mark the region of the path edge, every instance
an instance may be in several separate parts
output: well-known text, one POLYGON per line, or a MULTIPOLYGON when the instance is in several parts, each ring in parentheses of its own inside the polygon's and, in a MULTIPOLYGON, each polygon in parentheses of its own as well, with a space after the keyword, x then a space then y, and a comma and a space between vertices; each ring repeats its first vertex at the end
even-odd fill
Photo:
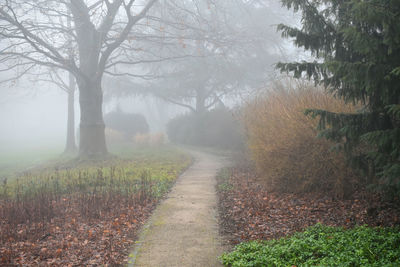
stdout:
POLYGON ((195 156, 193 154, 191 150, 187 149, 184 149, 186 153, 190 154, 190 155, 192 159, 191 163, 179 174, 177 180, 176 178, 175 183, 171 188, 169 193, 159 202, 154 210, 153 210, 151 215, 147 222, 142 226, 139 232, 138 238, 134 243, 133 247, 132 247, 128 256, 128 262, 127 266, 130 267, 134 267, 136 262, 137 256, 139 254, 142 247, 143 241, 147 235, 149 231, 150 226, 153 224, 154 218, 156 211, 161 204, 169 198, 169 195, 173 189, 175 185, 188 170, 195 164, 197 160, 195 156))

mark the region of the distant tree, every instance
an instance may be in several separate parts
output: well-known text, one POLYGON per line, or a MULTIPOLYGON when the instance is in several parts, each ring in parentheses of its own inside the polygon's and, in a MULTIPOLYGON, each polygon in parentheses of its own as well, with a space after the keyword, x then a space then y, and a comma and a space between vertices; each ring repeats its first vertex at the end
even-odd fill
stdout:
POLYGON ((320 117, 320 125, 321 135, 342 144, 351 162, 369 172, 371 178, 370 183, 378 184, 400 196, 400 26, 400 2, 396 0, 332 0, 328 1, 306 0, 281 0, 286 7, 302 13, 302 28, 290 27, 282 24, 278 27, 284 37, 294 38, 295 44, 310 52, 318 60, 311 62, 280 63, 276 66, 283 71, 293 72, 296 77, 308 76, 320 84, 324 84, 331 92, 347 101, 361 103, 364 107, 356 114, 339 114, 321 110, 307 110, 307 114, 320 117))
MULTIPOLYGON (((20 70, 17 66, 22 67, 16 62, 9 63, 10 57, 0 57, 0 62, 4 62, 6 66, 9 65, 9 67, 1 70, 6 72, 6 78, 0 79, 0 84, 8 83, 10 86, 15 85, 18 79, 23 78, 27 79, 34 84, 42 85, 43 83, 51 83, 57 86, 55 87, 67 93, 67 123, 66 140, 64 152, 65 154, 72 155, 77 152, 77 148, 75 138, 75 116, 74 109, 76 86, 75 78, 71 72, 67 73, 67 77, 65 77, 64 73, 58 69, 50 67, 46 68, 42 71, 32 71, 35 69, 39 69, 41 65, 32 63, 27 69, 21 68, 20 70)), ((62 26, 67 28, 72 32, 71 19, 71 13, 65 21, 61 20, 58 22, 63 24, 62 26)), ((74 50, 72 36, 70 36, 67 44, 70 48, 68 50, 71 58, 73 58, 75 52, 74 50)), ((7 43, 7 38, 4 37, 4 44, 7 43)), ((46 13, 41 15, 46 16, 46 13)))
POLYGON ((77 148, 75 138, 75 108, 74 110, 75 101, 76 83, 75 78, 71 73, 67 73, 67 78, 63 77, 61 73, 56 69, 51 69, 46 76, 37 80, 41 81, 48 82, 53 84, 63 91, 67 94, 67 127, 66 140, 64 152, 66 154, 72 155, 77 152, 77 148))
POLYGON ((64 153, 68 154, 72 154, 76 153, 77 149, 75 137, 75 98, 76 84, 75 77, 70 73, 68 73, 68 86, 64 87, 68 97, 67 104, 67 131, 65 148, 64 153))
POLYGON ((161 15, 162 20, 152 27, 158 27, 162 32, 152 45, 158 47, 153 49, 162 53, 175 55, 175 60, 164 62, 156 62, 147 65, 149 72, 155 77, 150 81, 135 87, 145 93, 150 93, 166 101, 188 109, 193 112, 200 114, 219 105, 223 105, 225 99, 252 88, 260 88, 266 85, 274 70, 273 65, 279 58, 282 50, 282 41, 272 25, 280 21, 279 6, 273 6, 274 1, 244 1, 240 0, 224 1, 188 1, 180 0, 173 3, 167 1, 161 15), (175 5, 182 7, 177 9, 175 5))
MULTIPOLYGON (((53 68, 49 73, 49 81, 53 83, 67 94, 67 125, 66 142, 65 146, 64 153, 68 155, 72 155, 76 153, 77 149, 75 137, 75 107, 74 109, 75 102, 76 80, 72 73, 68 71, 67 81, 58 73, 58 69, 53 68)), ((68 50, 70 58, 73 58, 75 53, 74 49, 72 36, 69 36, 68 44, 69 48, 68 50)), ((72 30, 71 18, 69 13, 66 21, 66 25, 69 30, 72 30)))

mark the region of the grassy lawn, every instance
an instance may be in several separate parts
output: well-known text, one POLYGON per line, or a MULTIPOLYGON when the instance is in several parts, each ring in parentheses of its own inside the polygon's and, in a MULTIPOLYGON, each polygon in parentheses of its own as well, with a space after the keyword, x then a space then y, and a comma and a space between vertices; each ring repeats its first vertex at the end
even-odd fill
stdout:
MULTIPOLYGON (((44 189, 56 194, 71 194, 80 191, 91 190, 95 189, 105 191, 118 188, 125 190, 131 190, 138 187, 144 178, 152 182, 154 193, 159 197, 164 193, 182 170, 190 164, 191 160, 189 156, 177 148, 168 145, 153 147, 133 147, 128 145, 122 146, 111 147, 110 151, 115 157, 102 161, 89 162, 91 161, 78 162, 73 159, 58 157, 54 158, 50 158, 51 153, 47 154, 49 158, 48 162, 42 161, 40 165, 24 171, 20 173, 18 172, 10 175, 11 179, 4 181, 0 186, 0 197, 4 199, 9 197, 16 196, 23 198, 43 193, 44 189)), ((27 163, 29 157, 30 156, 26 155, 27 163)))

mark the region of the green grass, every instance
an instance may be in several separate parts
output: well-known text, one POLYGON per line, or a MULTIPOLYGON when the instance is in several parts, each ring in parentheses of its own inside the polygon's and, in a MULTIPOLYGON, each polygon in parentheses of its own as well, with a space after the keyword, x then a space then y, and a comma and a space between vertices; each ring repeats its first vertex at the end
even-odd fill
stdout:
POLYGON ((218 183, 217 187, 218 191, 230 191, 233 189, 233 185, 230 183, 230 179, 232 175, 232 172, 230 168, 222 168, 217 174, 216 178, 218 182, 218 183))
MULTIPOLYGON (((6 178, 9 181, 20 176, 24 173, 37 173, 43 170, 53 170, 61 168, 90 167, 107 165, 107 166, 119 164, 112 160, 108 160, 100 162, 87 162, 83 164, 75 162, 73 155, 66 155, 62 154, 63 148, 59 146, 54 145, 52 146, 41 146, 35 147, 31 146, 24 149, 6 149, 0 150, 0 182, 6 178)), ((174 146, 167 145, 153 146, 135 146, 130 143, 109 144, 109 151, 112 156, 121 160, 136 160, 143 161, 144 158, 152 159, 156 161, 161 161, 171 159, 178 160, 177 156, 185 154, 180 149, 174 146)))
POLYGON ((55 162, 51 161, 40 168, 36 168, 18 175, 14 175, 12 179, 2 183, 0 186, 0 197, 6 198, 16 195, 36 194, 33 192, 51 191, 57 194, 65 194, 87 189, 96 186, 99 191, 107 187, 120 185, 120 187, 133 189, 140 182, 144 175, 154 186, 154 192, 158 197, 167 191, 170 185, 176 178, 191 162, 191 157, 177 148, 166 146, 160 147, 145 147, 134 149, 126 149, 118 153, 119 157, 114 157, 108 160, 97 162, 77 162, 63 159, 55 162))
POLYGON ((233 252, 225 254, 221 256, 222 263, 226 266, 242 267, 259 266, 360 266, 400 266, 400 228, 374 228, 362 226, 347 230, 339 227, 329 227, 319 224, 308 228, 303 232, 297 233, 290 237, 267 241, 262 242, 258 241, 253 241, 237 245, 233 252))

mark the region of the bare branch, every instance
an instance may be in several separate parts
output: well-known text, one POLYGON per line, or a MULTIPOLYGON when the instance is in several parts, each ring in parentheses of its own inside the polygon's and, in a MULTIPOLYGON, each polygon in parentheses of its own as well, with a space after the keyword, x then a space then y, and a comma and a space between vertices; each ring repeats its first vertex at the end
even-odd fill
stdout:
MULTIPOLYGON (((109 44, 107 48, 102 54, 99 63, 99 69, 100 71, 105 69, 106 63, 108 59, 112 52, 124 42, 127 38, 133 26, 145 16, 148 11, 158 0, 150 0, 147 4, 138 15, 134 16, 132 16, 131 11, 132 6, 134 2, 134 0, 130 0, 128 4, 125 7, 126 13, 128 17, 128 22, 123 30, 120 35, 113 43, 109 44)), ((103 73, 99 73, 100 76, 103 73)))
POLYGON ((179 106, 187 108, 191 110, 192 112, 196 112, 195 108, 194 108, 191 106, 187 104, 180 102, 177 101, 171 98, 165 97, 166 96, 156 95, 159 97, 164 100, 173 104, 179 105, 179 106))
MULTIPOLYGON (((20 30, 23 35, 25 40, 38 52, 55 61, 61 64, 65 64, 65 60, 59 52, 51 45, 39 37, 35 35, 21 24, 18 20, 16 15, 10 6, 9 9, 12 12, 13 16, 11 16, 2 9, 0 9, 0 20, 4 20, 15 26, 20 30), (49 51, 46 51, 40 47, 47 49, 49 51)), ((14 36, 17 38, 21 38, 22 37, 14 36)))

